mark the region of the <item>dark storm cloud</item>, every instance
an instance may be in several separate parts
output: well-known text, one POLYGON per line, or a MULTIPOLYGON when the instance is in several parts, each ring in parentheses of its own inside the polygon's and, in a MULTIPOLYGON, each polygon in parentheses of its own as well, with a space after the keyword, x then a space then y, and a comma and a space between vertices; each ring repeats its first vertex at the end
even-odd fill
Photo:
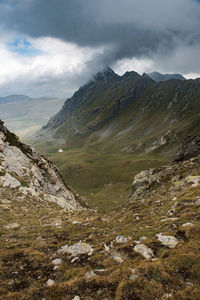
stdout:
POLYGON ((198 46, 200 43, 200 4, 193 0, 108 0, 18 0, 5 0, 0 2, 0 25, 10 30, 15 30, 34 37, 48 36, 55 37, 84 46, 96 47, 101 46, 108 46, 102 55, 98 57, 96 62, 100 65, 110 65, 120 59, 125 58, 145 56, 147 57, 159 52, 163 54, 170 52, 181 44, 198 46))

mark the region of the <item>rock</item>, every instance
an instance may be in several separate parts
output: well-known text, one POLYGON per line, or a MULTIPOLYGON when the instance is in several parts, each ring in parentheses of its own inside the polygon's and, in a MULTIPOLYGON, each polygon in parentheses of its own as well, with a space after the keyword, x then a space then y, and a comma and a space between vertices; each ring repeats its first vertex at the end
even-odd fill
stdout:
POLYGON ((10 200, 4 199, 2 200, 0 200, 2 204, 10 204, 12 202, 10 200))
POLYGON ((134 178, 131 189, 131 194, 130 192, 129 198, 131 198, 135 197, 139 195, 142 195, 147 192, 150 188, 152 186, 156 183, 160 183, 161 180, 167 176, 167 171, 164 169, 151 169, 149 170, 145 170, 136 175, 134 178))
POLYGON ((54 165, 42 156, 36 153, 34 149, 24 144, 12 133, 2 123, 1 121, 0 126, 0 173, 0 187, 5 188, 19 188, 19 190, 24 196, 29 195, 37 197, 40 193, 40 199, 57 203, 62 208, 66 210, 71 210, 80 209, 81 207, 77 201, 74 199, 79 197, 69 188, 65 184, 55 165, 54 165))
POLYGON ((106 252, 109 252, 110 251, 110 247, 105 244, 104 243, 104 248, 106 252))
POLYGON ((74 225, 76 225, 83 224, 79 221, 74 220, 72 223, 74 225))
POLYGON ((184 140, 176 155, 175 161, 177 162, 187 160, 198 155, 200 155, 200 135, 193 136, 191 135, 184 140))
POLYGON ((46 286, 49 287, 53 286, 55 283, 55 281, 50 279, 48 279, 47 283, 46 281, 46 286))
POLYGON ((139 276, 137 275, 132 275, 128 278, 131 280, 137 279, 139 276))
POLYGON ((169 248, 175 248, 178 243, 177 239, 175 237, 171 236, 165 236, 160 233, 161 234, 158 234, 156 235, 158 240, 160 241, 162 245, 167 246, 169 248))
POLYGON ((160 222, 173 221, 175 221, 179 219, 177 218, 166 218, 161 220, 160 221, 160 222))
POLYGON ((16 223, 10 223, 12 224, 7 224, 9 225, 5 226, 5 228, 10 229, 15 229, 20 227, 20 224, 16 223))
POLYGON ((71 300, 80 300, 82 299, 78 296, 76 296, 71 300))
POLYGON ((126 237, 122 235, 120 235, 116 237, 116 242, 119 243, 123 244, 128 242, 129 238, 126 237))
POLYGON ((193 188, 194 187, 198 187, 196 186, 200 185, 200 176, 187 176, 185 179, 186 182, 191 184, 193 188))
POLYGON ((148 239, 147 238, 146 236, 141 236, 143 237, 140 237, 139 241, 142 242, 148 239))
POLYGON ((0 179, 0 183, 3 187, 16 188, 21 186, 21 184, 16 178, 12 176, 8 173, 7 172, 5 176, 1 176, 0 179))
POLYGON ((79 259, 79 257, 76 257, 72 259, 71 262, 72 263, 73 263, 79 259))
POLYGON ((132 280, 137 279, 139 276, 135 274, 133 273, 135 273, 135 269, 132 268, 130 269, 132 274, 130 275, 129 279, 132 280))
POLYGON ((188 222, 181 225, 184 227, 187 227, 194 226, 192 223, 188 222))
POLYGON ((167 294, 167 293, 163 295, 161 299, 167 299, 172 297, 172 296, 171 292, 170 294, 167 294))
POLYGON ((66 245, 61 247, 62 248, 58 251, 64 253, 68 253, 72 255, 72 256, 76 256, 81 254, 85 254, 92 255, 94 249, 89 244, 80 242, 71 246, 66 245))
POLYGON ((96 276, 98 276, 92 271, 88 271, 87 273, 86 271, 85 277, 88 279, 90 279, 96 276))
POLYGON ((172 216, 175 212, 176 206, 177 206, 177 202, 176 201, 168 211, 167 214, 168 216, 172 216))
POLYGON ((61 264, 62 262, 62 260, 58 258, 59 259, 55 259, 51 262, 56 266, 57 266, 61 264))
POLYGON ((134 251, 141 254, 144 258, 148 259, 152 259, 150 258, 154 257, 153 251, 145 245, 143 244, 138 244, 140 245, 136 245, 134 248, 134 251))
POLYGON ((110 253, 111 257, 118 263, 122 263, 124 260, 121 254, 114 250, 113 249, 110 253))

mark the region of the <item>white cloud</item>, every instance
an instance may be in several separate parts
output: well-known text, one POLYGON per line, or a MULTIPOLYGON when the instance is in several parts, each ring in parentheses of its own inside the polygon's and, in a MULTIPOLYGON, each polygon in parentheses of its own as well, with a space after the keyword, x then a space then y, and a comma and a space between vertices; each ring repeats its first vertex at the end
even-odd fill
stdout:
MULTIPOLYGON (((55 38, 45 37, 46 38, 30 39, 27 40, 31 43, 31 48, 37 50, 33 56, 25 52, 21 53, 13 51, 13 43, 12 45, 12 49, 9 48, 7 41, 0 42, 0 95, 4 95, 14 93, 22 93, 34 96, 48 95, 49 96, 69 96, 78 86, 89 79, 83 76, 83 72, 86 67, 87 62, 91 60, 93 56, 104 51, 100 48, 96 49, 92 49, 88 47, 81 48, 74 44, 65 42, 55 38)), ((19 49, 19 42, 15 47, 19 49)), ((25 47, 21 47, 24 52, 25 47)))
POLYGON ((120 60, 115 64, 114 68, 117 73, 121 75, 125 73, 127 71, 135 71, 139 73, 139 74, 143 74, 144 72, 148 72, 152 70, 153 62, 152 60, 145 58, 138 59, 134 58, 130 59, 124 59, 120 60))

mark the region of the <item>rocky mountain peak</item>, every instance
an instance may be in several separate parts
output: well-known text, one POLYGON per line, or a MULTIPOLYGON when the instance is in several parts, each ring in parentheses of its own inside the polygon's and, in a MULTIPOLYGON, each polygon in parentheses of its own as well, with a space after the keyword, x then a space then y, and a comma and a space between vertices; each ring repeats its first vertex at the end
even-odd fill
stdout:
POLYGON ((2 121, 0 121, 0 177, 1 195, 4 194, 17 197, 25 200, 33 198, 40 202, 43 201, 52 202, 57 204, 62 208, 66 210, 74 210, 81 207, 76 199, 78 199, 78 195, 65 185, 56 167, 49 161, 42 156, 36 153, 34 149, 20 142, 17 136, 16 136, 7 129, 2 121))
POLYGON ((107 82, 111 80, 114 80, 119 78, 121 77, 117 75, 110 67, 107 67, 104 69, 100 72, 99 72, 95 75, 94 76, 94 80, 97 81, 103 81, 107 82))

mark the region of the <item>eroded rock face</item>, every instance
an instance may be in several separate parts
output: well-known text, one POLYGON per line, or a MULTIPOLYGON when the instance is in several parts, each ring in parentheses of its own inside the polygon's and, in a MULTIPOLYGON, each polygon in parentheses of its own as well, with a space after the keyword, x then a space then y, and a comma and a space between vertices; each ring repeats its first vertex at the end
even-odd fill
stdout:
POLYGON ((189 159, 198 155, 200 155, 200 135, 196 135, 198 136, 189 136, 185 139, 183 143, 179 149, 176 156, 175 161, 183 161, 189 159))
POLYGON ((151 169, 150 170, 146 170, 141 172, 135 176, 132 185, 131 193, 129 197, 131 198, 138 195, 143 193, 147 191, 153 184, 161 182, 160 181, 161 175, 159 171, 161 170, 151 169))
POLYGON ((16 136, 7 130, 2 121, 0 123, 0 187, 5 188, 16 189, 16 193, 18 190, 22 195, 30 195, 35 197, 39 196, 47 201, 54 202, 64 209, 68 210, 72 210, 80 208, 79 203, 75 200, 75 196, 65 184, 60 175, 57 169, 53 164, 43 157, 36 153, 34 149, 20 142, 16 136))

